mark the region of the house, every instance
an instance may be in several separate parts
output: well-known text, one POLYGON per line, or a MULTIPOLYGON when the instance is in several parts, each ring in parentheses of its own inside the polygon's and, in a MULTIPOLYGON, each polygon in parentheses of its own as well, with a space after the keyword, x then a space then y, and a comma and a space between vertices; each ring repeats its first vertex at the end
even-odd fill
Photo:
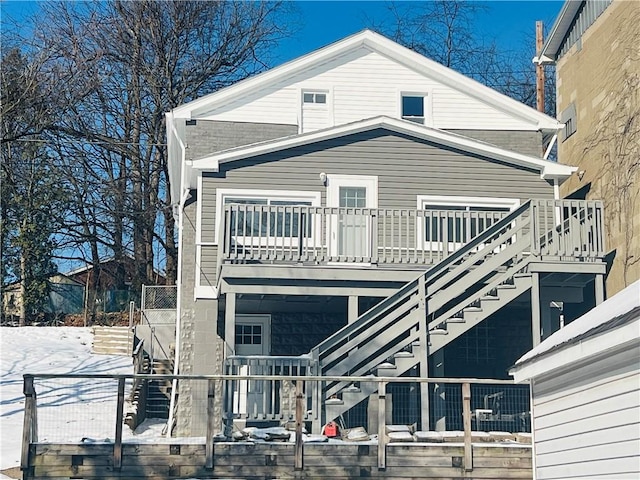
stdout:
POLYGON ((606 281, 606 296, 611 296, 640 278, 640 168, 638 161, 640 149, 640 5, 636 2, 618 0, 574 0, 565 2, 552 28, 538 59, 543 64, 555 64, 557 93, 556 98, 558 119, 566 125, 558 138, 558 159, 560 163, 577 166, 579 171, 560 187, 561 197, 580 199, 601 199, 604 203, 604 221, 606 225, 609 269, 606 281))
MULTIPOLYGON (((560 201, 559 188, 577 169, 550 161, 541 156, 563 124, 370 31, 363 31, 264 73, 178 107, 166 114, 171 195, 179 234, 179 266, 175 353, 177 373, 194 374, 282 372, 340 377, 373 374, 393 376, 508 378, 508 369, 517 358, 570 319, 555 306, 603 301, 604 251, 600 201, 560 201)), ((330 381, 308 408, 315 428, 365 402, 374 390, 330 381)), ((180 435, 202 434, 207 391, 185 380, 173 392, 176 432, 180 435)), ((393 421, 420 424, 423 429, 447 428, 445 393, 411 392, 420 401, 407 403, 406 416, 393 421)), ((266 394, 250 387, 233 392, 238 399, 236 416, 276 419, 266 406, 266 394)), ((222 418, 223 408, 216 393, 216 406, 222 418)))
MULTIPOLYGON (((45 314, 67 314, 82 313, 84 306, 84 285, 69 276, 62 274, 56 274, 49 278, 49 291, 48 300, 43 312, 45 314)), ((23 290, 20 282, 16 282, 3 288, 2 293, 2 313, 4 319, 19 319, 22 309, 23 290)))
POLYGON ((518 360, 510 372, 517 382, 530 381, 532 391, 532 409, 536 478, 540 480, 555 478, 598 478, 635 479, 640 477, 640 343, 640 281, 637 281, 550 337, 518 360))

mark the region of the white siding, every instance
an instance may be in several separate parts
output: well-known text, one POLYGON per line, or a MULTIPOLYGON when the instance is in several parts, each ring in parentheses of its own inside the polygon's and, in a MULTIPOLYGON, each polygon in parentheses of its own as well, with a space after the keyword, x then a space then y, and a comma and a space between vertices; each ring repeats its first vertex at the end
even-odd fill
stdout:
POLYGON ((638 362, 640 347, 636 346, 609 353, 582 365, 568 368, 566 372, 536 379, 533 387, 536 466, 536 479, 585 478, 601 479, 614 478, 640 478, 640 378, 638 362))
POLYGON ((432 112, 427 113, 427 124, 441 129, 524 130, 538 130, 536 125, 501 111, 488 104, 439 82, 429 78, 382 55, 364 48, 360 48, 331 62, 292 77, 276 86, 260 91, 212 111, 200 118, 215 120, 292 124, 299 124, 300 106, 300 93, 302 89, 329 90, 334 114, 329 116, 329 121, 337 125, 381 115, 400 118, 400 96, 402 92, 423 93, 432 98, 432 112))

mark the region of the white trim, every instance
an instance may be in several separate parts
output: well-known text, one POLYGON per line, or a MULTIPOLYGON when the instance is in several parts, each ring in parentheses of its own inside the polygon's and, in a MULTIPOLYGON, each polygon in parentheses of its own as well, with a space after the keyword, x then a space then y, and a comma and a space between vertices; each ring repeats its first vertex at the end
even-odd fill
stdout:
MULTIPOLYGON (((263 327, 263 350, 265 345, 267 353, 263 355, 270 355, 272 344, 271 339, 272 341, 271 330, 272 318, 271 314, 240 314, 236 313, 234 321, 234 329, 237 325, 256 324, 261 324, 263 327)), ((237 345, 234 339, 235 353, 237 355, 243 355, 237 353, 237 345)), ((233 334, 235 337, 235 330, 233 334)))
POLYGON ((214 245, 219 245, 220 227, 220 222, 223 215, 224 197, 229 196, 235 196, 245 198, 256 198, 277 199, 311 201, 311 206, 321 206, 321 192, 311 191, 270 190, 250 189, 236 189, 218 188, 216 191, 216 206, 215 229, 215 236, 214 245))
MULTIPOLYGON (((364 208, 370 209, 378 207, 378 176, 357 175, 327 174, 326 207, 332 207, 339 208, 339 195, 340 187, 364 187, 366 190, 366 204, 364 208)), ((340 247, 338 242, 339 228, 339 215, 331 215, 331 238, 328 239, 328 245, 331 255, 338 256, 340 247)), ((370 239, 372 234, 370 219, 366 219, 365 227, 366 231, 365 236, 370 239)), ((366 251, 362 256, 370 256, 372 252, 366 251)), ((372 244, 369 240, 368 247, 372 244)))
POLYGON ((230 162, 295 147, 381 128, 391 131, 434 142, 439 144, 456 148, 466 152, 478 154, 513 165, 521 166, 539 171, 543 179, 556 178, 564 180, 577 170, 577 167, 564 165, 539 158, 514 152, 460 135, 433 128, 427 127, 409 121, 383 116, 379 116, 368 119, 325 129, 230 149, 213 154, 205 158, 190 162, 193 169, 209 171, 217 171, 218 165, 223 162, 230 162))
MULTIPOLYGON (((327 116, 327 125, 321 129, 332 127, 334 124, 334 116, 333 112, 334 108, 333 99, 333 89, 327 86, 321 87, 303 86, 298 89, 299 100, 298 98, 298 133, 302 135, 304 127, 304 93, 311 93, 315 94, 319 93, 327 95, 325 104, 310 103, 309 105, 317 105, 315 109, 319 110, 321 109, 320 105, 324 105, 327 116)), ((314 109, 313 106, 309 108, 314 109)))
POLYGON ((423 125, 429 127, 434 127, 433 108, 433 102, 432 93, 433 89, 415 88, 417 89, 404 89, 398 90, 397 100, 398 102, 398 118, 408 121, 412 121, 403 118, 403 109, 402 100, 404 96, 422 97, 423 101, 424 123, 412 122, 419 125, 423 125))
MULTIPOLYGON (((520 199, 516 198, 500 197, 476 197, 454 196, 428 195, 417 195, 417 210, 423 210, 425 204, 444 207, 453 206, 499 208, 509 208, 510 211, 517 209, 521 203, 520 199)), ((435 242, 431 241, 427 243, 424 239, 424 223, 422 217, 418 217, 416 224, 416 236, 417 248, 423 248, 427 250, 439 250, 444 242, 439 241, 435 242)), ((448 241, 448 250, 453 251, 461 247, 464 244, 448 241)))
POLYGON ((327 192, 326 207, 339 207, 339 204, 333 200, 339 200, 339 187, 344 186, 364 187, 372 194, 367 196, 366 201, 367 205, 363 208, 378 208, 378 176, 356 175, 327 174, 327 192))
POLYGON ((195 241, 197 245, 202 243, 202 215, 203 203, 202 199, 203 187, 203 178, 202 171, 199 170, 197 180, 197 196, 196 225, 196 237, 195 241))

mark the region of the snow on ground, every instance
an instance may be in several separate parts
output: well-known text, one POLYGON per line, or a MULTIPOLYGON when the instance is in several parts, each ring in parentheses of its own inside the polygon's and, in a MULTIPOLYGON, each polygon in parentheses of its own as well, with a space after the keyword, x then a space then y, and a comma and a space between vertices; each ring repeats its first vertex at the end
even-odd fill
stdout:
MULTIPOLYGON (((92 334, 89 328, 69 327, 0 327, 0 470, 19 466, 20 461, 24 403, 23 386, 23 374, 70 373, 87 375, 100 374, 121 374, 132 373, 132 361, 129 356, 95 355, 91 353, 92 334)), ((35 385, 38 398, 39 441, 79 441, 85 436, 101 440, 114 438, 117 384, 114 380, 83 379, 41 380, 36 379, 35 385)), ((157 433, 158 427, 145 428, 145 437, 157 433)))

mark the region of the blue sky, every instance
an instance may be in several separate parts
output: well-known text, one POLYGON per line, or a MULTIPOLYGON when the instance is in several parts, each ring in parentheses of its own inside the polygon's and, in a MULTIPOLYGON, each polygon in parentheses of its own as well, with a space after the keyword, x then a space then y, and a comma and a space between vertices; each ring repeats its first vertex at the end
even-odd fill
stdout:
MULTIPOLYGON (((300 28, 294 37, 282 41, 277 51, 273 52, 273 62, 274 66, 319 48, 370 26, 372 20, 379 22, 384 19, 388 3, 384 1, 310 1, 295 1, 301 17, 300 28)), ((515 50, 522 51, 526 41, 535 41, 535 20, 543 20, 548 31, 561 8, 563 1, 553 0, 541 0, 535 1, 517 0, 515 1, 496 1, 482 2, 488 9, 478 19, 477 26, 478 34, 483 36, 488 40, 496 40, 503 50, 515 50)), ((0 8, 2 12, 18 20, 23 16, 34 12, 37 8, 37 1, 9 0, 0 0, 0 8)))
MULTIPOLYGON (((276 58, 279 62, 287 61, 369 27, 371 19, 380 22, 387 12, 388 3, 384 1, 296 1, 297 6, 301 13, 303 25, 296 36, 283 42, 276 58)), ((498 1, 480 2, 488 8, 478 19, 477 32, 488 40, 496 40, 503 49, 512 50, 522 50, 525 41, 535 42, 535 23, 538 19, 543 21, 547 30, 551 27, 564 2, 553 0, 541 0, 535 1, 518 0, 514 1, 498 1)))

